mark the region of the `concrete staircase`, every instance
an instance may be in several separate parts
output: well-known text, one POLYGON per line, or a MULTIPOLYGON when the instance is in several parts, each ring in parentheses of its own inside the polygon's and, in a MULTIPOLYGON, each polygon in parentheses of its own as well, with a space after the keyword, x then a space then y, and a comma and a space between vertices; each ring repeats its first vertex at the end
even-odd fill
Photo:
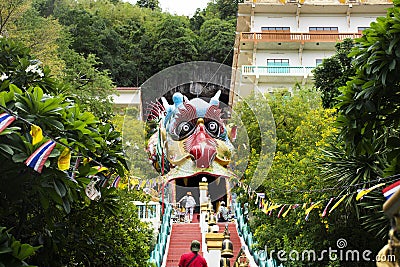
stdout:
MULTIPOLYGON (((201 242, 202 238, 199 223, 178 223, 172 225, 169 247, 168 252, 166 263, 165 267, 177 267, 179 263, 180 257, 183 253, 191 252, 190 251, 191 240, 197 240, 201 242)), ((201 254, 202 247, 199 254, 203 255, 201 254)))
MULTIPOLYGON (((177 267, 180 259, 181 255, 190 251, 190 247, 191 241, 196 239, 201 242, 202 238, 199 223, 177 223, 172 225, 169 247, 168 252, 166 263, 165 267, 177 267)), ((233 266, 233 263, 236 259, 237 255, 240 251, 241 245, 240 239, 237 231, 235 223, 229 221, 228 228, 230 232, 230 238, 233 244, 234 257, 230 259, 231 266, 233 266)), ((219 228, 219 232, 223 232, 225 228, 226 223, 218 223, 219 228)), ((202 255, 201 250, 202 252, 202 247, 199 254, 202 255)))
MULTIPOLYGON (((228 225, 228 229, 230 233, 230 239, 233 244, 233 253, 234 257, 232 258, 231 259, 231 266, 233 265, 233 261, 236 260, 236 256, 237 257, 241 247, 241 243, 236 227, 235 223, 231 222, 229 222, 228 225)), ((223 232, 225 228, 226 223, 218 223, 219 229, 220 229, 219 232, 223 232)))

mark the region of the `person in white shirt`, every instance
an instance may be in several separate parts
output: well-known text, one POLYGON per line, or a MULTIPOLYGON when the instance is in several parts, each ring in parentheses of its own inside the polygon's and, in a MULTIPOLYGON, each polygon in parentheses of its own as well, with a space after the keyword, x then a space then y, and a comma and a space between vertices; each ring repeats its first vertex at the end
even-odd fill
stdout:
POLYGON ((196 205, 196 202, 190 191, 188 191, 186 195, 180 199, 178 203, 180 203, 183 201, 185 201, 185 218, 187 218, 189 222, 191 222, 193 218, 193 212, 196 205))
POLYGON ((229 218, 229 209, 225 206, 225 202, 223 201, 221 201, 219 209, 217 214, 218 222, 227 222, 229 218))

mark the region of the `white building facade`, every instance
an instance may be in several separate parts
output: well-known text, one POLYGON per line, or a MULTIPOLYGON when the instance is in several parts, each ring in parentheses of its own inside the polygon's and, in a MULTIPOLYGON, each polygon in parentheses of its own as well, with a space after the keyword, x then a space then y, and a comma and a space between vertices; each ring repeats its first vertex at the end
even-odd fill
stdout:
POLYGON ((321 63, 323 59, 335 55, 335 44, 347 38, 356 38, 361 36, 363 30, 369 27, 371 22, 376 21, 377 17, 386 16, 386 10, 394 5, 389 0, 265 0, 247 0, 240 4, 238 10, 237 27, 233 65, 233 83, 234 91, 240 95, 247 95, 257 87, 261 92, 270 92, 280 88, 292 89, 296 84, 304 85, 313 83, 311 70, 321 63))

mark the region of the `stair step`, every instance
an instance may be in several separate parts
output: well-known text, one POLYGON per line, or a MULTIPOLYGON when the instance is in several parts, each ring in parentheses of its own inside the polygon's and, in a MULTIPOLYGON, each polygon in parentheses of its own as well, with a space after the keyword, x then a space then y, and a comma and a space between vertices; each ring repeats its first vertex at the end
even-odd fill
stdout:
MULTIPOLYGON (((172 225, 171 232, 170 242, 169 247, 166 264, 166 267, 175 267, 178 265, 181 255, 190 251, 190 247, 191 241, 195 239, 201 241, 202 237, 200 230, 199 223, 177 223, 172 225)), ((233 244, 234 248, 234 257, 236 257, 241 247, 240 239, 237 232, 236 228, 235 223, 228 223, 228 229, 231 235, 231 240, 233 244)), ((226 223, 218 223, 219 228, 219 232, 223 232, 225 227, 226 223)))

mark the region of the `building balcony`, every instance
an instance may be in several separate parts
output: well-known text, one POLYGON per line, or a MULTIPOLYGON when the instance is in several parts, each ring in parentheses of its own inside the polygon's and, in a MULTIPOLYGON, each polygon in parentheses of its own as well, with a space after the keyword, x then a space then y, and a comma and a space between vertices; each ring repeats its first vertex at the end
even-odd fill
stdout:
POLYGON ((347 38, 355 39, 361 37, 362 33, 306 33, 276 32, 241 32, 239 42, 240 49, 248 50, 253 49, 256 45, 257 49, 284 50, 298 49, 305 50, 309 49, 314 50, 335 50, 335 44, 342 41, 347 38))
POLYGON ((299 42, 303 43, 307 42, 311 42, 315 43, 320 42, 332 42, 334 43, 342 41, 347 38, 355 39, 360 37, 363 35, 360 33, 297 33, 281 32, 283 33, 277 32, 242 32, 241 35, 241 41, 268 42, 299 42))
POLYGON ((288 83, 302 82, 305 80, 310 80, 310 77, 312 77, 312 70, 316 66, 263 66, 243 65, 241 68, 242 82, 249 82, 257 84, 266 82, 271 83, 279 82, 288 83))
POLYGON ((384 4, 391 3, 394 1, 390 0, 245 0, 244 3, 259 4, 269 4, 273 3, 286 4, 284 3, 290 4, 294 3, 307 4, 327 5, 332 4, 352 4, 356 3, 361 4, 384 4))
POLYGON ((242 68, 242 76, 249 75, 254 75, 258 77, 261 76, 300 76, 305 77, 311 74, 311 70, 315 68, 315 66, 261 66, 243 65, 242 68))

